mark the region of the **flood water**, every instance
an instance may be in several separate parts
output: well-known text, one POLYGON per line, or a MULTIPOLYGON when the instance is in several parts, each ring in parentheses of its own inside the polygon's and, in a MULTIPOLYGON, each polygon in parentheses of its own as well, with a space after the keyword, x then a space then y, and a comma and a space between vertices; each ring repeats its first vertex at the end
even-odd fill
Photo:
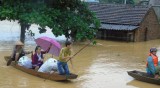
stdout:
MULTIPOLYGON (((6 61, 4 60, 4 56, 9 55, 10 55, 15 41, 19 39, 20 28, 16 22, 0 21, 0 72, 0 88, 160 88, 160 86, 158 85, 151 84, 142 82, 135 80, 127 74, 127 71, 134 70, 146 71, 145 70, 145 61, 148 55, 150 47, 156 47, 160 50, 160 40, 153 40, 145 42, 130 43, 124 42, 109 41, 103 40, 97 40, 97 45, 91 45, 87 47, 74 58, 73 61, 74 67, 70 67, 71 72, 78 74, 79 76, 78 78, 70 81, 60 82, 52 81, 48 80, 44 81, 44 79, 33 76, 16 69, 10 66, 6 66, 6 61)), ((64 36, 59 36, 61 37, 56 38, 49 31, 45 34, 38 34, 37 30, 36 32, 37 26, 32 24, 31 29, 33 29, 36 34, 35 38, 36 37, 43 36, 47 36, 52 37, 59 41, 63 41, 65 40, 64 36)), ((33 38, 26 36, 26 40, 25 47, 26 50, 34 50, 34 49, 36 45, 33 38)), ((87 43, 74 43, 72 47, 73 51, 73 53, 75 53, 85 45, 87 43)), ((160 56, 160 51, 158 51, 157 55, 160 56)), ((47 55, 46 58, 51 57, 51 55, 47 55)))

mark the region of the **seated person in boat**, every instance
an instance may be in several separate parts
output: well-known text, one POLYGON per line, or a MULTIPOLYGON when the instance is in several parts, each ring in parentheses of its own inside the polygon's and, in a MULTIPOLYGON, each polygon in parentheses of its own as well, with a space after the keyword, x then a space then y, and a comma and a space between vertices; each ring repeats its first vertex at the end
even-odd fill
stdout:
POLYGON ((15 61, 17 65, 17 62, 19 59, 20 58, 26 54, 32 53, 32 51, 28 52, 24 51, 23 47, 24 45, 21 41, 17 41, 12 52, 10 60, 9 61, 8 59, 7 66, 11 64, 12 61, 15 61))
POLYGON ((40 68, 43 63, 44 58, 43 54, 44 54, 48 53, 51 47, 51 44, 48 49, 45 51, 41 51, 41 47, 40 46, 36 46, 34 55, 33 52, 31 58, 32 56, 32 65, 33 69, 37 70, 36 71, 40 68))
POLYGON ((158 78, 158 75, 160 75, 160 66, 158 64, 158 58, 156 54, 157 50, 156 48, 151 48, 150 51, 150 53, 147 59, 146 68, 148 74, 150 75, 154 75, 155 78, 158 78))
MULTIPOLYGON (((72 42, 68 41, 65 43, 65 47, 61 49, 58 61, 57 65, 59 74, 62 75, 70 75, 70 73, 67 63, 67 59, 68 61, 71 57, 72 59, 71 54, 71 43, 72 42)), ((70 59, 71 63, 72 65, 72 62, 70 59)))

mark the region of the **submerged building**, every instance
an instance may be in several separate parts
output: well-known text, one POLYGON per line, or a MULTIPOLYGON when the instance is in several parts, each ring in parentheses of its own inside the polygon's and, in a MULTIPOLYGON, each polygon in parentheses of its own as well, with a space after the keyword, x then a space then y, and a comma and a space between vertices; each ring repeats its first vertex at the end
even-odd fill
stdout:
POLYGON ((98 29, 97 38, 105 39, 118 40, 129 41, 134 42, 151 40, 160 38, 160 26, 158 20, 158 19, 153 8, 148 6, 144 6, 118 5, 98 3, 90 3, 89 5, 89 9, 94 12, 95 12, 97 17, 100 21, 101 23, 101 27, 98 29))

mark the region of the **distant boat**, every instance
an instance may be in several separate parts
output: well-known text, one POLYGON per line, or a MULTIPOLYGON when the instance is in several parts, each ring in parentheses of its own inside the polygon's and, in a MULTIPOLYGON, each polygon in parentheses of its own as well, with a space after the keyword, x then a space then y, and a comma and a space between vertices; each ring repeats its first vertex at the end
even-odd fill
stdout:
POLYGON ((160 77, 159 79, 155 79, 154 76, 149 75, 145 72, 138 71, 134 70, 135 71, 129 71, 127 72, 128 74, 129 75, 136 79, 140 81, 147 82, 149 83, 156 84, 160 85, 160 77))
MULTIPOLYGON (((41 78, 50 80, 59 81, 67 80, 74 79, 75 79, 79 76, 75 74, 72 74, 68 76, 64 75, 60 75, 57 73, 48 74, 46 73, 38 72, 33 69, 28 69, 18 65, 15 65, 15 62, 13 62, 12 61, 11 66, 15 67, 15 68, 27 73, 41 78)), ((4 57, 7 62, 10 58, 9 56, 8 56, 6 56, 4 57)))

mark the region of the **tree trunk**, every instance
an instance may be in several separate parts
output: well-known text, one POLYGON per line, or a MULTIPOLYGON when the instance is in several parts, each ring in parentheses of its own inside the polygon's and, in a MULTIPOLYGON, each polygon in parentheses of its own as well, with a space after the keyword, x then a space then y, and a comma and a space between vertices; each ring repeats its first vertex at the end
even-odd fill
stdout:
POLYGON ((26 24, 20 23, 21 28, 20 41, 24 43, 25 41, 25 31, 27 27, 26 24))
POLYGON ((1 0, 0 1, 0 7, 2 3, 2 1, 1 0))

